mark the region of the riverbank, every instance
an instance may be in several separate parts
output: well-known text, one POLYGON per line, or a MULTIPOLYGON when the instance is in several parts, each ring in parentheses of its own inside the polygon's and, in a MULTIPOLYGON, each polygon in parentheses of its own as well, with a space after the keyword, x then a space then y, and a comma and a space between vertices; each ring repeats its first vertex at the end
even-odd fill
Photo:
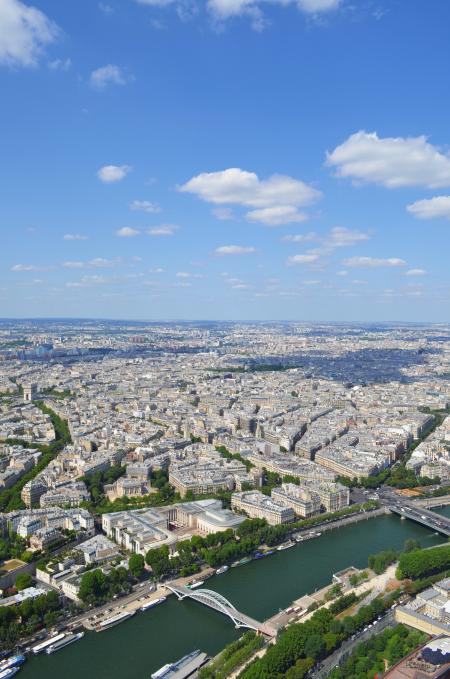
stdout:
MULTIPOLYGON (((65 675, 65 679, 83 679, 87 676, 94 676, 98 679, 148 679, 150 674, 169 661, 174 661, 198 647, 213 657, 229 643, 241 635, 226 617, 191 600, 178 601, 175 597, 168 597, 166 602, 143 613, 139 612, 127 621, 100 634, 88 631, 83 640, 51 656, 39 656, 28 661, 21 672, 21 679, 45 679, 49 676, 65 675)), ((418 539, 424 547, 440 544, 442 539, 423 527, 408 521, 400 521, 396 516, 374 516, 368 531, 364 520, 323 532, 320 538, 302 542, 292 548, 229 570, 226 574, 209 578, 206 587, 220 593, 241 611, 258 620, 269 619, 305 595, 319 590, 330 583, 333 575, 351 564, 358 568, 366 568, 369 554, 390 548, 401 548, 407 539, 418 539)), ((152 594, 144 587, 135 593, 136 597, 152 594)))
MULTIPOLYGON (((141 595, 136 597, 135 593, 128 597, 113 602, 109 602, 97 608, 77 616, 71 623, 71 628, 81 624, 88 630, 94 630, 98 623, 107 618, 123 613, 135 613, 145 604, 164 596, 168 596, 173 593, 164 587, 164 583, 158 583, 154 591, 146 586, 141 595)), ((323 523, 314 525, 314 531, 309 527, 295 532, 297 536, 309 538, 313 531, 316 539, 320 539, 317 535, 347 526, 379 517, 390 513, 385 507, 373 510, 350 515, 341 519, 333 520, 327 520, 323 523)), ((199 572, 195 574, 195 581, 205 581, 214 575, 216 569, 205 567, 199 572)), ((172 579, 175 584, 186 586, 193 581, 193 576, 172 579)), ((299 604, 294 602, 296 608, 304 603, 299 604)), ((264 549, 268 549, 267 545, 263 545, 264 549)))

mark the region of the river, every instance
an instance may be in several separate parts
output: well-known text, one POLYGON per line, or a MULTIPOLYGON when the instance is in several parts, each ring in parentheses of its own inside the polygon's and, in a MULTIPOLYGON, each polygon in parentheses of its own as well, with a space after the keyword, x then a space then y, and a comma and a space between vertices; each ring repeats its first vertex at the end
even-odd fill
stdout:
MULTIPOLYGON (((171 595, 165 603, 144 613, 138 613, 128 621, 101 633, 90 632, 81 640, 50 656, 44 655, 29 659, 20 674, 22 679, 150 679, 150 674, 167 662, 176 660, 185 654, 198 648, 212 655, 241 634, 226 617, 193 601, 180 602, 171 595)), ((208 580, 206 586, 221 593, 241 611, 261 621, 290 604, 292 600, 329 584, 333 573, 347 566, 366 567, 368 555, 391 547, 402 548, 404 541, 410 538, 419 540, 423 548, 442 543, 445 539, 410 521, 392 515, 379 517, 324 533, 320 538, 308 541, 264 559, 255 561, 208 580)), ((438 511, 450 517, 450 507, 438 511)))

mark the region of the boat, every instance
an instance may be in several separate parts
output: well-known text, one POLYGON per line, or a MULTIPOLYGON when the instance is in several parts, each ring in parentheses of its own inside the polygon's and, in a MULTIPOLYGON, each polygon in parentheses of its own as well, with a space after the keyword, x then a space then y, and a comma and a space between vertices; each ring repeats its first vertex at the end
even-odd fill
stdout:
POLYGON ((192 582, 185 586, 190 589, 195 589, 202 586, 204 584, 204 580, 193 580, 192 582))
POLYGON ((302 534, 298 533, 293 536, 294 539, 297 543, 305 541, 319 537, 322 534, 318 532, 310 532, 308 533, 304 533, 302 534))
POLYGON ((60 633, 43 642, 41 642, 33 647, 31 648, 32 652, 36 655, 46 650, 46 648, 55 643, 61 640, 65 637, 65 633, 60 633))
POLYGON ((229 570, 229 566, 227 565, 223 565, 215 571, 216 575, 219 575, 224 573, 228 571, 229 570))
POLYGON ((137 611, 133 611, 129 612, 122 612, 118 614, 104 620, 98 623, 96 627, 96 631, 103 631, 124 621, 128 619, 134 615, 137 611))
POLYGON ((191 676, 201 667, 205 664, 208 658, 207 654, 199 650, 197 650, 183 657, 175 663, 169 663, 165 665, 151 675, 151 679, 185 679, 191 676))
POLYGON ((0 672, 0 679, 9 679, 19 672, 21 668, 20 666, 13 666, 0 672))
POLYGON ((51 654, 83 638, 85 632, 80 632, 68 635, 63 639, 57 642, 52 644, 46 648, 46 653, 51 654))
POLYGON ((25 663, 26 659, 25 655, 21 654, 17 654, 6 659, 0 662, 0 672, 2 672, 13 667, 19 667, 25 663))
POLYGON ((294 546, 295 546, 296 543, 292 541, 289 541, 282 544, 277 547, 277 551, 282 551, 290 548, 294 546))
POLYGON ((254 559, 261 559, 267 556, 268 555, 264 552, 263 552, 258 551, 254 553, 254 559))
POLYGON ((266 557, 267 556, 271 555, 275 553, 275 550, 269 550, 265 552, 266 557))
POLYGON ((161 597, 145 603, 139 608, 143 612, 166 601, 167 597, 161 597))
POLYGON ((248 556, 246 556, 239 560, 232 563, 231 566, 233 568, 241 566, 246 564, 252 561, 252 557, 248 556))

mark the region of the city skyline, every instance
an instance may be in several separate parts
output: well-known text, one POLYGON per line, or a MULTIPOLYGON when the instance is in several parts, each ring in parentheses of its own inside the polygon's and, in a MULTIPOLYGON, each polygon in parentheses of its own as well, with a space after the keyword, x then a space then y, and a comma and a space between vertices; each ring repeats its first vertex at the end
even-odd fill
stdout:
POLYGON ((63 4, 50 0, 3 0, 0 4, 0 86, 2 90, 1 238, 0 317, 251 320, 447 322, 450 284, 446 253, 449 249, 450 161, 447 122, 448 95, 442 85, 450 50, 446 33, 450 11, 446 3, 368 1, 355 6, 346 0, 301 0, 296 3, 210 1, 205 4, 148 0, 63 4))

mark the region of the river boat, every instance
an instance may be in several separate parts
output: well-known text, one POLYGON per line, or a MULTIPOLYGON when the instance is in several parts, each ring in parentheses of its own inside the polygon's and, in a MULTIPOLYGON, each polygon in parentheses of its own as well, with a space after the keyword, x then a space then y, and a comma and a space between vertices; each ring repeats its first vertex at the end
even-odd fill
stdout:
POLYGON ((20 666, 13 666, 0 672, 0 679, 9 679, 19 672, 21 668, 20 666))
POLYGON ((232 568, 238 567, 246 564, 252 561, 252 557, 248 556, 246 556, 241 559, 234 562, 231 565, 232 568))
POLYGON ((293 536, 293 537, 296 542, 301 542, 305 541, 319 537, 322 533, 315 532, 311 532, 309 533, 301 534, 297 534, 293 536))
POLYGON ((121 623, 130 618, 137 612, 135 610, 131 612, 123 612, 106 619, 98 623, 96 627, 96 631, 103 631, 111 627, 121 623))
POLYGON ((158 605, 166 601, 167 597, 162 597, 158 598, 143 604, 140 608, 141 611, 144 612, 149 609, 158 605))
POLYGON ((66 636, 65 633, 60 633, 32 647, 32 652, 36 655, 40 653, 45 651, 47 647, 61 640, 66 636))
POLYGON ((292 547, 295 546, 296 543, 292 541, 289 541, 282 544, 277 547, 277 551, 283 551, 292 547))
POLYGON ((187 585, 185 586, 190 589, 195 589, 202 586, 204 584, 204 580, 195 580, 193 581, 187 585))
POLYGON ((261 559, 266 557, 267 555, 267 553, 258 551, 254 553, 254 559, 261 559))
POLYGON ((225 573, 229 570, 229 566, 227 565, 223 565, 215 571, 216 576, 217 575, 220 575, 225 573))
POLYGON ((81 640, 84 636, 84 632, 79 632, 75 634, 69 634, 63 639, 47 647, 46 652, 47 654, 51 654, 77 641, 81 640))
POLYGON ((199 650, 197 650, 183 657, 175 663, 169 663, 165 665, 151 675, 151 679, 186 679, 191 676, 206 663, 208 658, 207 654, 199 650))
POLYGON ((26 659, 25 655, 21 654, 10 656, 10 657, 0 662, 0 673, 13 667, 19 667, 25 663, 26 659))

